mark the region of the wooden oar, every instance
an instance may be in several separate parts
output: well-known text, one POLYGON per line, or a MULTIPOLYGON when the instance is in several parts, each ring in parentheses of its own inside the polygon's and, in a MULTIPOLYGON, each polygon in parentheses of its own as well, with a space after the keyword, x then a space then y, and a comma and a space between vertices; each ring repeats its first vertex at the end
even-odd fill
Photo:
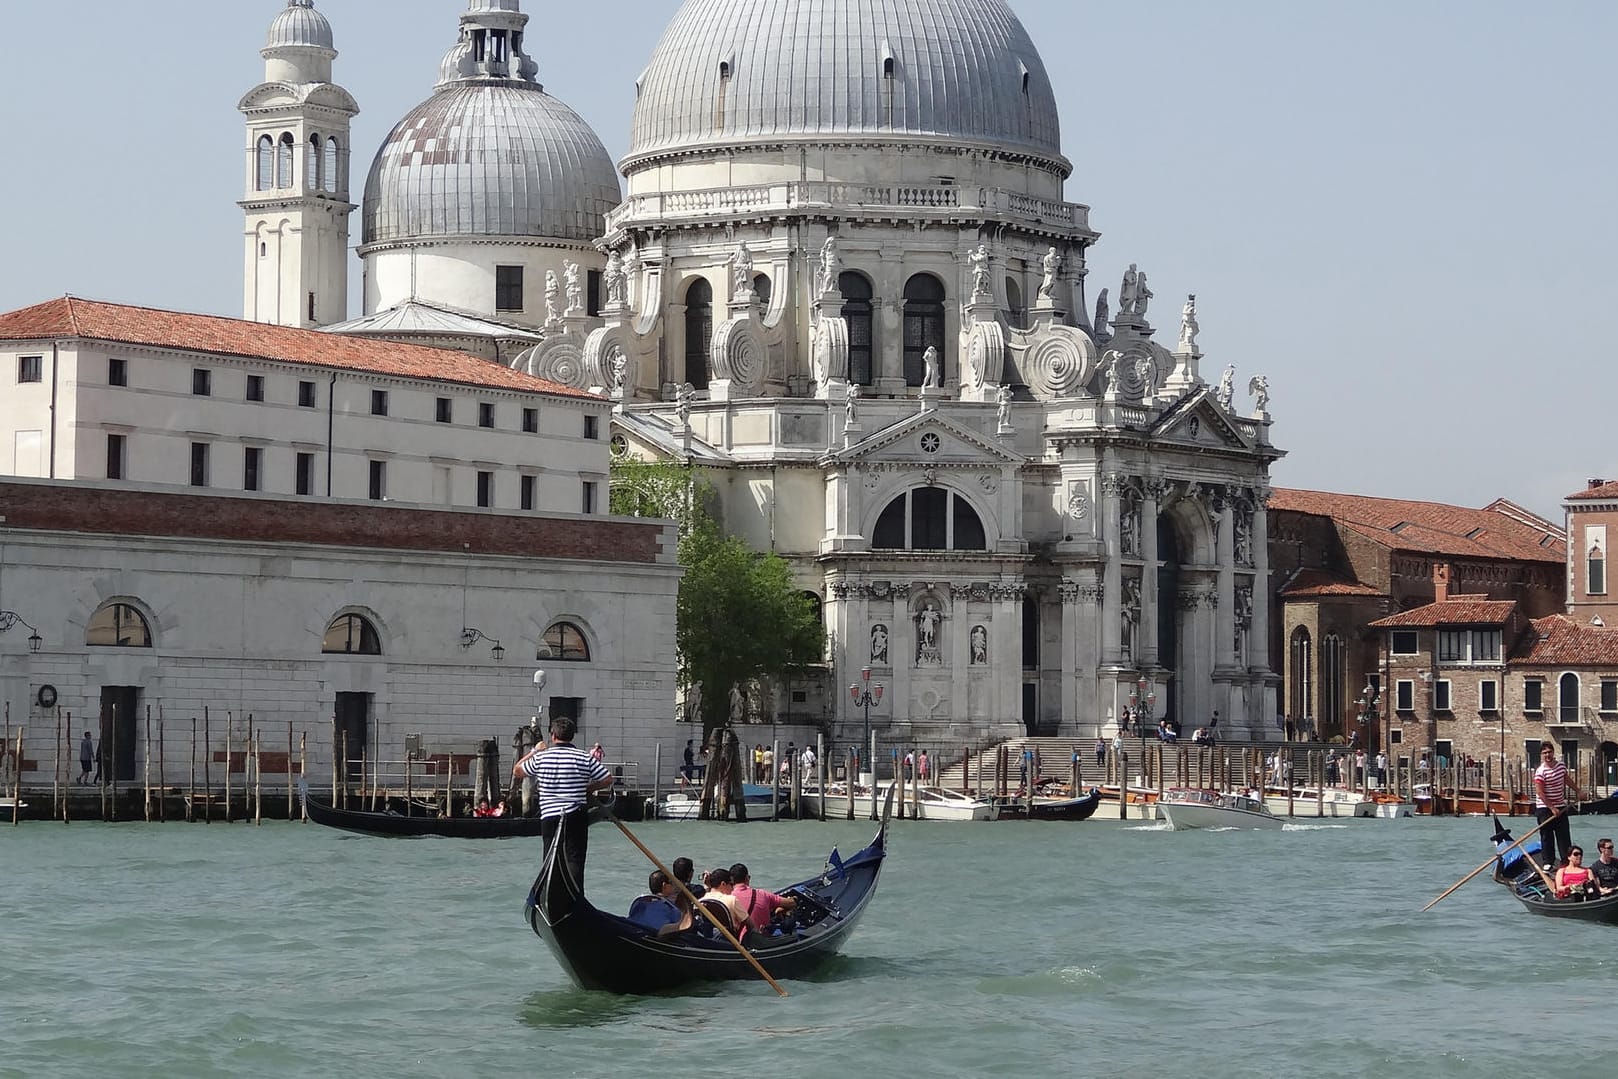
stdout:
MULTIPOLYGON (((1423 907, 1422 912, 1426 911, 1455 892, 1466 883, 1491 866, 1506 853, 1519 847, 1556 818, 1552 817, 1533 828, 1508 847, 1498 852, 1493 856, 1423 907)), ((1530 863, 1551 888, 1554 894, 1554 886, 1545 875, 1543 871, 1530 857, 1530 863)))
POLYGON ((609 813, 609 818, 617 827, 669 880, 675 884, 691 903, 694 911, 698 912, 720 931, 731 944, 781 997, 788 997, 788 993, 765 969, 740 941, 730 928, 713 916, 678 878, 614 815, 609 813))

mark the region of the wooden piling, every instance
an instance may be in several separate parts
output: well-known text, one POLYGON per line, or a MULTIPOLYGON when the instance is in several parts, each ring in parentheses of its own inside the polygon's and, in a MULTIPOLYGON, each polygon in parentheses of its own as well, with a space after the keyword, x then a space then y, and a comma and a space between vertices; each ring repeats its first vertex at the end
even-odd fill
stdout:
POLYGON ((145 742, 146 750, 143 756, 144 793, 143 806, 144 819, 146 823, 150 823, 152 818, 151 809, 151 708, 149 703, 146 707, 145 726, 145 742))
POLYGON ((60 812, 59 799, 62 794, 60 785, 62 778, 62 718, 61 709, 57 708, 56 715, 52 793, 52 819, 56 819, 60 812))
POLYGON ((287 745, 286 770, 287 792, 287 818, 288 822, 295 820, 294 783, 294 777, 292 765, 294 748, 292 723, 289 721, 287 725, 287 745))
POLYGON ((197 746, 197 721, 194 715, 191 721, 192 726, 191 737, 191 759, 189 789, 186 804, 186 822, 194 822, 194 809, 196 801, 196 768, 197 746))
POLYGON ((104 724, 101 744, 97 746, 99 753, 98 770, 101 774, 101 788, 102 818, 104 822, 116 820, 116 772, 117 750, 117 705, 110 705, 111 719, 110 730, 112 745, 110 754, 105 745, 108 727, 104 724), (109 786, 112 799, 112 806, 109 813, 109 786))
POLYGON ((165 752, 166 730, 165 715, 163 705, 159 704, 158 709, 158 735, 157 748, 158 770, 158 783, 159 791, 158 802, 159 822, 166 822, 166 783, 165 752))
POLYGON ((453 754, 446 749, 445 757, 446 761, 445 782, 445 800, 444 813, 446 817, 453 817, 453 796, 452 792, 453 770, 453 754))
POLYGON ((846 755, 845 772, 845 784, 847 792, 847 812, 846 819, 853 820, 855 816, 855 800, 857 796, 856 790, 858 777, 860 754, 858 750, 851 748, 846 755))
POLYGON ((231 778, 233 766, 233 712, 227 710, 227 722, 225 734, 226 759, 225 763, 224 790, 225 803, 224 807, 226 824, 231 823, 233 819, 232 784, 231 778))
POLYGON ((816 740, 816 752, 818 808, 818 818, 821 822, 826 820, 826 803, 828 791, 828 780, 830 772, 829 763, 826 758, 824 733, 817 733, 816 740))
POLYGON ((211 785, 211 718, 208 706, 204 706, 203 729, 204 822, 211 825, 212 790, 211 785))
POLYGON ((262 826, 262 777, 260 743, 260 735, 253 725, 253 714, 249 713, 249 736, 252 747, 254 786, 254 826, 262 826))
POLYGON ((24 751, 24 741, 25 727, 19 726, 17 735, 13 769, 14 781, 12 813, 12 823, 15 828, 20 823, 20 811, 22 792, 21 780, 24 751))
MULTIPOLYGON (((299 751, 299 772, 300 778, 307 775, 307 730, 300 734, 299 751)), ((308 819, 306 807, 300 807, 300 819, 306 823, 308 819)))

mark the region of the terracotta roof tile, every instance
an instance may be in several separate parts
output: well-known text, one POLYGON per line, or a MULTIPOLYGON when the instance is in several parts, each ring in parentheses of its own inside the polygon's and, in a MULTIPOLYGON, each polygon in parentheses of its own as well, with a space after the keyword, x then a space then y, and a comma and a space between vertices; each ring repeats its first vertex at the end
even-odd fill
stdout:
POLYGON ((1429 627, 1443 625, 1505 625, 1517 604, 1512 600, 1490 600, 1481 596, 1465 595, 1422 606, 1369 623, 1370 628, 1392 628, 1429 627))
POLYGON ((595 398, 587 393, 455 351, 271 325, 221 317, 91 301, 69 296, 0 315, 0 341, 80 338, 117 343, 143 345, 509 390, 581 398, 595 398))
POLYGON ((1293 489, 1276 488, 1268 508, 1331 518, 1341 527, 1392 549, 1466 557, 1561 563, 1565 557, 1565 536, 1562 529, 1501 499, 1481 510, 1436 503, 1293 489))
POLYGON ((1530 646, 1513 662, 1527 665, 1542 665, 1562 667, 1618 666, 1618 630, 1579 623, 1565 615, 1553 615, 1531 621, 1534 633, 1529 636, 1530 646))
POLYGON ((1618 499, 1618 481, 1609 481, 1595 486, 1591 486, 1566 496, 1566 501, 1618 499))
POLYGON ((1325 597, 1334 596, 1382 597, 1386 594, 1372 587, 1317 569, 1299 569, 1280 590, 1280 595, 1287 598, 1325 597))

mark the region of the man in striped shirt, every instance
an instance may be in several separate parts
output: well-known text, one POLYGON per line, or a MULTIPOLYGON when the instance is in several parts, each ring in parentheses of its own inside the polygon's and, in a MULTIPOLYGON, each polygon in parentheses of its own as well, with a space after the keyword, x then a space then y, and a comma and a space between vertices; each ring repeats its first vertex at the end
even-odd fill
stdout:
POLYGON ((1557 760, 1554 746, 1546 742, 1541 748, 1541 762, 1533 777, 1536 799, 1535 816, 1541 827, 1540 833, 1542 857, 1548 871, 1553 871, 1564 863, 1572 846, 1568 817, 1570 795, 1577 798, 1578 792, 1565 765, 1557 760))
POLYGON ((547 853, 559 832, 565 837, 567 866, 582 892, 587 840, 587 802, 590 793, 612 787, 615 779, 602 763, 571 744, 578 728, 570 717, 555 717, 550 724, 551 742, 549 748, 542 742, 515 763, 513 777, 519 779, 525 776, 533 778, 540 804, 541 832, 547 853))

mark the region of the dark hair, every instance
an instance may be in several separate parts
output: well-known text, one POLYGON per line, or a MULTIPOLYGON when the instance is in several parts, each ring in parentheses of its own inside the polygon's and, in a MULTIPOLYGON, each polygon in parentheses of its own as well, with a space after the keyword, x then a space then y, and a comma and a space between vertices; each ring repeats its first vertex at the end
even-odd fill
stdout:
POLYGON ((575 720, 566 716, 557 716, 552 719, 550 726, 551 735, 554 740, 565 742, 571 742, 577 733, 577 724, 575 720))
POLYGON ((671 868, 675 878, 685 883, 690 883, 694 870, 694 864, 689 857, 678 857, 672 863, 671 868))
POLYGON ((662 869, 655 869, 650 873, 648 881, 648 892, 653 895, 660 895, 663 888, 671 882, 662 869))
POLYGON ((712 870, 706 876, 705 883, 708 888, 716 888, 721 885, 733 883, 730 870, 720 867, 712 870))
POLYGON ((729 872, 733 883, 745 883, 750 880, 750 876, 748 868, 745 864, 738 862, 731 866, 729 872))

